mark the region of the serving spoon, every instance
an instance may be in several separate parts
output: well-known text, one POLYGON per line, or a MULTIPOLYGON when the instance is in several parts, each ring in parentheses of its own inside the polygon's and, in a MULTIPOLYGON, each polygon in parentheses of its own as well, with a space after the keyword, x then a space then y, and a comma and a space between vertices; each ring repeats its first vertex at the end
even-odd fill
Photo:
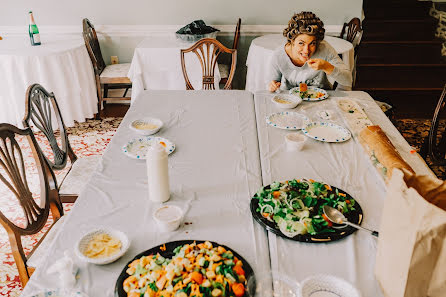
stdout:
POLYGON ((379 235, 378 231, 368 230, 370 229, 365 228, 353 223, 349 222, 345 216, 338 210, 328 205, 324 205, 323 208, 324 213, 331 222, 338 224, 345 224, 354 227, 354 228, 363 230, 368 232, 372 235, 376 237, 379 235))

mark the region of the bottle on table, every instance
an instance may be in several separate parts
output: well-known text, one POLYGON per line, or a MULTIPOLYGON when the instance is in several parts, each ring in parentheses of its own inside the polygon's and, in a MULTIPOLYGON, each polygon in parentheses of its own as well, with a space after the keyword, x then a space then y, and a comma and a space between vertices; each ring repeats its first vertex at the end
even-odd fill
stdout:
POLYGON ((39 31, 36 24, 35 23, 32 11, 29 11, 30 22, 29 23, 29 34, 32 47, 33 46, 39 45, 41 44, 39 31))
POLYGON ((156 202, 166 202, 170 197, 169 179, 168 172, 168 155, 164 147, 160 144, 156 144, 149 147, 147 152, 146 159, 147 168, 148 186, 148 192, 150 200, 156 202))

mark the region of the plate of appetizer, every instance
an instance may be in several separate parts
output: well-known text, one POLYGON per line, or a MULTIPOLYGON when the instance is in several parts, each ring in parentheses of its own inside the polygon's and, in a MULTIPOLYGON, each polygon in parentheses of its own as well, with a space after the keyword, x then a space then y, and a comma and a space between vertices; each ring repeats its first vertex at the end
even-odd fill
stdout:
POLYGON ((290 89, 289 93, 292 95, 297 96, 303 100, 304 101, 321 101, 328 98, 328 94, 326 90, 313 86, 308 86, 304 83, 300 83, 299 87, 297 87, 290 89))
POLYGON ((232 296, 239 297, 253 297, 256 285, 253 269, 244 258, 228 247, 214 242, 194 240, 184 240, 169 242, 152 248, 139 254, 125 266, 117 280, 115 288, 115 296, 121 297, 134 296, 171 296, 180 297, 197 296, 210 297, 215 296, 228 297, 232 296))
POLYGON ((128 156, 135 159, 145 159, 146 157, 148 147, 156 143, 160 144, 166 149, 167 154, 171 154, 175 149, 175 145, 169 140, 165 138, 160 137, 146 136, 135 138, 131 140, 125 145, 122 148, 123 152, 128 156))
POLYGON ((266 117, 266 123, 271 126, 281 129, 288 130, 299 130, 301 129, 310 122, 309 118, 301 113, 295 112, 289 112, 286 111, 282 112, 274 113, 266 117))
POLYGON ((250 209, 255 220, 268 230, 282 237, 297 241, 318 243, 335 241, 343 238, 355 232, 355 228, 349 226, 333 224, 325 215, 322 206, 326 204, 339 210, 346 216, 349 221, 358 224, 362 222, 363 216, 362 209, 358 203, 354 198, 344 191, 324 183, 315 181, 310 179, 294 179, 283 182, 275 182, 269 185, 263 187, 251 198, 250 209))
POLYGON ((312 138, 319 141, 326 142, 343 142, 348 140, 351 138, 351 134, 349 130, 341 126, 331 122, 311 122, 301 129, 305 136, 312 138))

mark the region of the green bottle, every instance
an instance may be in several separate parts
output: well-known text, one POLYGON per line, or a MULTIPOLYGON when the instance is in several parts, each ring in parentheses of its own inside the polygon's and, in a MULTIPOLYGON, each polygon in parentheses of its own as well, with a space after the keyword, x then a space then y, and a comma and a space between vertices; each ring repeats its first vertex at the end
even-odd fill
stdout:
POLYGON ((32 47, 33 46, 39 45, 41 44, 39 31, 36 24, 35 23, 32 11, 29 11, 30 20, 29 27, 29 34, 32 47))

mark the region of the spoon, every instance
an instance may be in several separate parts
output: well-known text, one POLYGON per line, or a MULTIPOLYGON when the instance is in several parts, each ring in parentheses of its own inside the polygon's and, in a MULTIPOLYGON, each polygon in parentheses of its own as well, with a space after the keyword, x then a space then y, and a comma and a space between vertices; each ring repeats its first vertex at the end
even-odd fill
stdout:
POLYGON ((374 236, 378 237, 379 233, 376 231, 370 230, 353 223, 349 222, 347 219, 341 212, 334 208, 327 205, 323 205, 323 210, 328 219, 333 222, 339 224, 345 224, 353 227, 357 229, 361 229, 370 233, 374 236))

